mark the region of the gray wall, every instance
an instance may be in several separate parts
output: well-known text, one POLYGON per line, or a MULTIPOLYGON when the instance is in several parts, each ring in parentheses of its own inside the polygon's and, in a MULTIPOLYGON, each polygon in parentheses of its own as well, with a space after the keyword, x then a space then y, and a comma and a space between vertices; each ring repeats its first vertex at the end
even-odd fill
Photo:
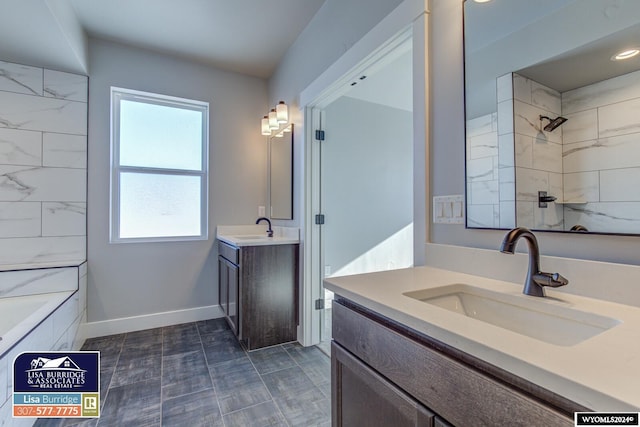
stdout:
MULTIPOLYGON (((463 60, 462 1, 442 0, 431 0, 431 42, 430 49, 431 77, 431 196, 458 194, 464 194, 464 91, 463 60)), ((638 237, 618 236, 571 235, 549 232, 537 232, 542 254, 575 258, 635 264, 640 264, 640 251, 638 251, 638 237)), ((491 249, 498 248, 505 232, 492 230, 468 230, 459 225, 431 224, 431 240, 436 243, 440 243, 491 249)))
POLYGON ((326 219, 322 240, 325 265, 331 266, 333 274, 342 275, 409 267, 413 262, 413 249, 412 228, 405 229, 413 223, 413 166, 412 112, 343 96, 325 108, 326 141, 322 142, 322 206, 326 219), (338 271, 348 265, 348 270, 338 271))
POLYGON ((260 133, 259 120, 267 109, 267 88, 264 80, 219 70, 203 65, 91 38, 89 61, 90 70, 88 184, 88 257, 89 261, 88 294, 89 322, 212 305, 217 304, 217 251, 213 248, 216 225, 252 223, 256 217, 258 205, 266 205, 266 145, 260 133), (208 241, 109 244, 110 106, 110 86, 115 86, 210 102, 210 152, 209 237, 208 241))

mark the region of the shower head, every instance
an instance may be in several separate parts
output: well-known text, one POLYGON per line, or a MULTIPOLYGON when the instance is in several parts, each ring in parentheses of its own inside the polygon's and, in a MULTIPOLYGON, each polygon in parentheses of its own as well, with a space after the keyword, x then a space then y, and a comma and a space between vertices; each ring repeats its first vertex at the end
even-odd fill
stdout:
POLYGON ((546 119, 550 122, 544 127, 544 131, 550 132, 554 130, 568 120, 568 119, 561 116, 556 117, 558 118, 553 119, 547 116, 540 115, 540 120, 546 119))

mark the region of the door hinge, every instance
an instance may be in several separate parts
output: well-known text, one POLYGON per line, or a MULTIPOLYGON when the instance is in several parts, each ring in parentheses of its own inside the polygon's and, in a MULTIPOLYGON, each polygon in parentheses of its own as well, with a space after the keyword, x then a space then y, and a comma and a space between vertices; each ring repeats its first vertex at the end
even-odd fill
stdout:
POLYGON ((315 302, 315 309, 318 310, 325 309, 325 300, 323 299, 316 299, 315 302))
POLYGON ((319 141, 324 141, 325 139, 325 131, 321 130, 316 130, 315 133, 315 139, 319 141))
POLYGON ((318 225, 323 225, 325 222, 325 216, 322 214, 319 214, 315 215, 315 224, 318 225))

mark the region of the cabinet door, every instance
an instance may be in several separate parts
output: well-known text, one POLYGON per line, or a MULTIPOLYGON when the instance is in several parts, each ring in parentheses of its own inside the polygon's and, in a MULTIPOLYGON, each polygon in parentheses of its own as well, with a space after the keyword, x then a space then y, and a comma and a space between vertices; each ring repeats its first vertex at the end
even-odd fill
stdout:
POLYGON ((239 293, 239 267, 233 264, 227 262, 228 280, 228 309, 227 314, 231 328, 236 335, 239 335, 240 328, 239 327, 240 316, 239 293))
POLYGON ((385 426, 404 427, 432 427, 434 419, 434 414, 393 384, 388 381, 333 341, 332 346, 332 426, 359 427, 385 426))
POLYGON ((218 276, 219 298, 219 304, 226 317, 228 315, 228 272, 227 263, 223 257, 219 256, 218 276))

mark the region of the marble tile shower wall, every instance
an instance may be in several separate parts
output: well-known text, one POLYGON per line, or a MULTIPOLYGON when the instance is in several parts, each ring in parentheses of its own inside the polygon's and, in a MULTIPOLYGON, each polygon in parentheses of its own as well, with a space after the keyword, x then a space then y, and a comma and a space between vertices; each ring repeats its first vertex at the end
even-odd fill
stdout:
POLYGON ((559 201, 563 201, 563 164, 562 159, 563 127, 556 128, 552 133, 542 130, 548 121, 541 122, 540 115, 554 118, 562 114, 561 93, 513 72, 513 139, 516 189, 515 193, 517 224, 529 228, 553 230, 564 230, 563 204, 549 203, 547 208, 538 208, 538 191, 545 191, 559 201))
POLYGON ((640 70, 628 74, 563 93, 562 98, 562 114, 569 119, 563 126, 564 137, 562 154, 564 175, 565 221, 566 229, 578 223, 593 231, 604 231, 620 233, 640 233, 640 136, 640 70))
POLYGON ((86 257, 87 108, 88 78, 84 76, 0 61, 0 269, 36 267, 44 264, 51 265, 80 264, 86 257))

